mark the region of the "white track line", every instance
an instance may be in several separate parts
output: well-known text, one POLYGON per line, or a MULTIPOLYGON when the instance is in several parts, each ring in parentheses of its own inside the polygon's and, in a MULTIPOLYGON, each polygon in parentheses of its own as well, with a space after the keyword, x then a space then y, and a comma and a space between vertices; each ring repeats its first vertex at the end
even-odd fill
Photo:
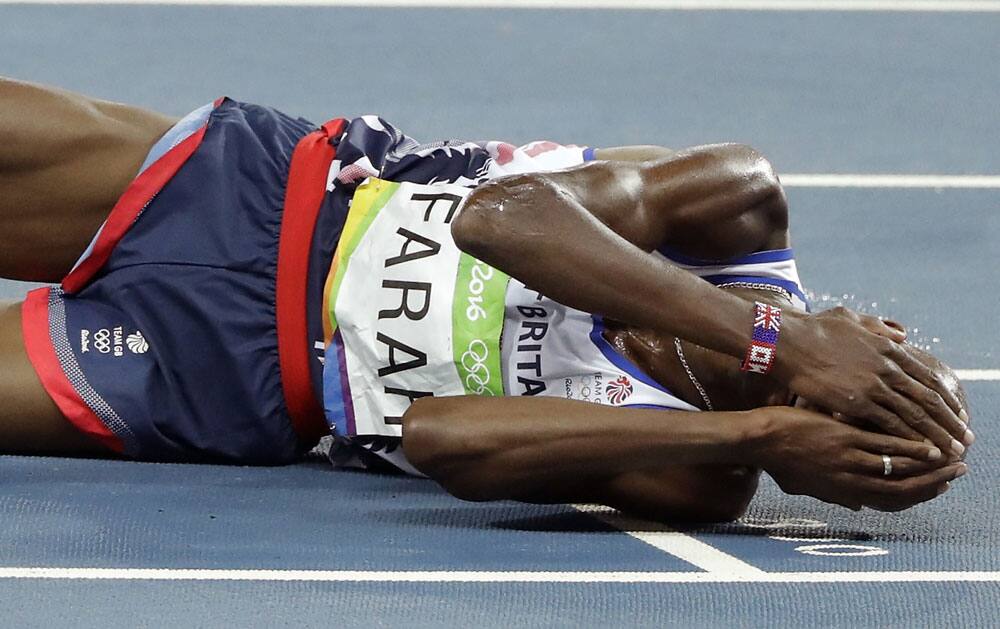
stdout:
POLYGON ((995 0, 36 0, 28 2, 21 0, 0 0, 0 4, 78 4, 203 5, 286 6, 459 8, 474 9, 512 8, 519 9, 596 9, 619 10, 680 10, 703 11, 708 10, 745 11, 846 11, 919 12, 1000 12, 1000 3, 995 0))
POLYGON ((972 381, 1000 381, 1000 369, 955 369, 956 376, 961 380, 972 381))
POLYGON ((992 175, 924 175, 902 174, 785 174, 780 176, 783 185, 787 187, 822 187, 845 188, 949 188, 994 189, 1000 188, 1000 176, 992 175))
POLYGON ((969 582, 1000 583, 1000 571, 947 572, 943 571, 913 572, 759 572, 740 574, 693 572, 614 572, 458 571, 375 571, 168 569, 8 567, 0 569, 0 579, 153 581, 331 582, 448 583, 734 583, 864 583, 969 582))
POLYGON ((726 575, 736 578, 764 574, 761 570, 706 543, 662 525, 639 519, 629 517, 617 511, 597 505, 573 505, 577 509, 629 535, 677 558, 715 575, 726 575))

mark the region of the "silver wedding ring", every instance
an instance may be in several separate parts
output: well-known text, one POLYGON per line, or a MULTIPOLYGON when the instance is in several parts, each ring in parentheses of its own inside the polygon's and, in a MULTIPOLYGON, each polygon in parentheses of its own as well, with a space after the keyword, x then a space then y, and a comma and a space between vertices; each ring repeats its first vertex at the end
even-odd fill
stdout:
POLYGON ((890 456, 886 455, 882 455, 883 466, 883 470, 884 476, 891 476, 893 468, 890 456))

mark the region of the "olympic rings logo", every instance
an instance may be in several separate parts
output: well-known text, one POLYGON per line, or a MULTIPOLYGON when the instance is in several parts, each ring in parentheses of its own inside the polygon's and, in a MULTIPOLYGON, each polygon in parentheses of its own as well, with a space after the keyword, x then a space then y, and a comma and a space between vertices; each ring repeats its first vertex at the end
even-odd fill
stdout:
POLYGON ((102 354, 108 354, 111 350, 111 332, 107 329, 100 329, 93 334, 93 347, 102 354))
POLYGON ((495 395, 487 386, 490 381, 490 372, 485 363, 489 356, 489 347, 480 339, 473 339, 460 359, 460 364, 467 373, 465 383, 468 390, 477 395, 495 395))

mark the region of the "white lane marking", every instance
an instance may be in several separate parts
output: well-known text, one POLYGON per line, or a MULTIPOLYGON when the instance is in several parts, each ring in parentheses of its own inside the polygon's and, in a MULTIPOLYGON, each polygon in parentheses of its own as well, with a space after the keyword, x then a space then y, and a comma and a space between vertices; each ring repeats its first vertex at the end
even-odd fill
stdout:
POLYGON ((852 188, 954 188, 977 189, 1000 189, 1000 176, 992 175, 930 175, 894 174, 779 174, 782 184, 787 187, 852 188))
POLYGON ((763 574, 761 570, 704 542, 660 524, 627 516, 617 511, 596 505, 573 505, 577 510, 586 513, 623 532, 660 550, 710 573, 740 576, 763 574))
POLYGON ((974 381, 1000 381, 1000 369, 955 369, 956 376, 961 380, 974 381))
POLYGON ((735 11, 847 11, 912 12, 1000 12, 1000 3, 995 0, 30 0, 0 0, 0 4, 101 4, 289 6, 465 8, 470 9, 569 9, 735 11))
POLYGON ((239 581, 266 582, 379 582, 402 583, 738 583, 866 583, 967 582, 1000 583, 1000 571, 852 572, 759 572, 743 573, 679 572, 598 572, 576 571, 562 572, 514 571, 387 571, 178 569, 7 567, 0 569, 0 579, 147 581, 239 581))
POLYGON ((872 546, 853 544, 842 544, 819 543, 815 544, 799 545, 794 551, 813 556, 836 557, 863 557, 882 556, 890 554, 890 550, 872 546))

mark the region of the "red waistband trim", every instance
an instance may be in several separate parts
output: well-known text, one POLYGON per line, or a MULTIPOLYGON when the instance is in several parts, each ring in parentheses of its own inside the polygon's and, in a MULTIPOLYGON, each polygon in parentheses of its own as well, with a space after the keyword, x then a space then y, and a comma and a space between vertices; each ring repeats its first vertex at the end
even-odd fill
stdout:
MULTIPOLYGON (((140 213, 195 152, 204 138, 208 123, 167 152, 134 179, 126 189, 110 213, 94 243, 92 251, 62 280, 62 287, 68 294, 81 291, 109 259, 115 247, 135 222, 140 213)), ((220 98, 216 103, 216 108, 222 102, 220 98)))
POLYGON ((304 137, 294 149, 289 173, 280 232, 276 286, 276 309, 279 363, 285 400, 294 430, 302 440, 313 444, 329 432, 322 408, 314 395, 309 361, 314 360, 309 344, 307 317, 307 297, 309 257, 313 234, 326 189, 329 168, 337 153, 329 140, 342 134, 346 121, 338 118, 325 124, 318 130, 304 137))

